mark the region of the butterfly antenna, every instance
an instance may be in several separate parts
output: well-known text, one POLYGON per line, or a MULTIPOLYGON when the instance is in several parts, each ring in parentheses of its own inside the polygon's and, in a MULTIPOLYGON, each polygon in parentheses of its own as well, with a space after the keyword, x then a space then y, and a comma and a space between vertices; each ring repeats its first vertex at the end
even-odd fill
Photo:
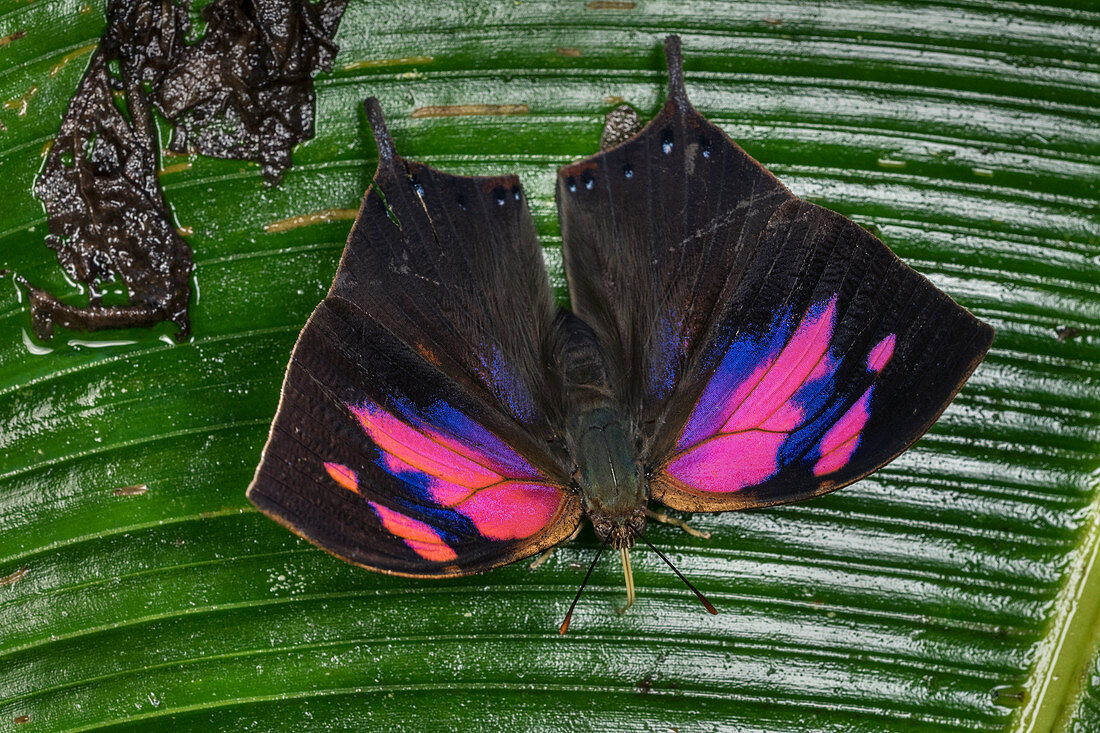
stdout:
POLYGON ((572 615, 574 610, 594 568, 602 553, 608 544, 609 536, 600 547, 590 566, 574 599, 560 627, 560 634, 564 635, 567 631, 570 624, 572 615))
POLYGON ((638 537, 666 563, 673 571, 699 599, 707 610, 712 614, 718 614, 717 610, 683 575, 660 550, 659 550, 640 532, 631 526, 633 532, 638 537))

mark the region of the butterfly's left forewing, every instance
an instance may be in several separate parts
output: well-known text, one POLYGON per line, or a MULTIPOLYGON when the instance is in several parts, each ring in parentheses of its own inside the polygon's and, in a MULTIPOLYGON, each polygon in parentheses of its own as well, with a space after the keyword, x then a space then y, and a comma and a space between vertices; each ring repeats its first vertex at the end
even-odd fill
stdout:
POLYGON ((337 556, 372 569, 409 576, 446 576, 477 572, 536 553, 567 538, 579 523, 581 511, 560 458, 552 450, 551 404, 541 359, 553 334, 554 310, 534 228, 515 178, 470 178, 451 176, 397 157, 374 102, 370 110, 380 151, 379 171, 359 213, 330 293, 313 314, 295 346, 275 421, 248 496, 263 512, 337 556))
POLYGON ((689 369, 690 379, 679 386, 664 442, 666 449, 653 479, 653 496, 675 508, 694 510, 743 508, 795 501, 839 488, 875 470, 914 443, 937 418, 988 350, 993 332, 895 257, 882 243, 854 223, 821 207, 796 200, 780 206, 760 237, 756 264, 733 289, 707 345, 689 369))

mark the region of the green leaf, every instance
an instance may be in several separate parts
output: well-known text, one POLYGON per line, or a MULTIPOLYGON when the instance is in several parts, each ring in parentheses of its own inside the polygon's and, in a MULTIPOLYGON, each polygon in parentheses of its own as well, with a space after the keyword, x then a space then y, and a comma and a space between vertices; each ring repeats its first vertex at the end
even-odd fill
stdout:
MULTIPOLYGON (((1097 717, 1096 594, 1100 365, 1100 15, 1088 0, 1007 5, 989 0, 929 2, 506 2, 415 0, 406 3, 352 2, 340 27, 337 68, 317 78, 317 138, 299 147, 281 188, 266 188, 254 163, 168 158, 160 180, 196 254, 195 340, 173 346, 164 328, 30 340, 29 315, 9 274, 0 287, 0 730, 333 729, 884 731, 1091 730, 1097 717), (613 611, 625 595, 617 563, 602 562, 565 638, 556 631, 595 547, 590 530, 533 573, 523 564, 468 579, 431 582, 389 578, 342 564, 261 516, 244 500, 295 336, 331 281, 350 221, 373 171, 373 145, 359 107, 366 95, 379 96, 402 154, 458 173, 518 172, 526 185, 559 296, 565 297, 552 183, 557 166, 595 151, 604 114, 620 97, 651 115, 665 94, 660 41, 670 31, 683 35, 688 89, 698 107, 800 194, 863 222, 913 265, 999 330, 994 350, 938 424, 911 452, 852 488, 799 506, 691 518, 711 541, 658 525, 650 536, 721 610, 710 617, 651 552, 634 553, 639 603, 623 617, 613 611), (508 105, 501 115, 423 116, 439 105, 508 105)), ((0 0, 0 166, 6 189, 0 214, 0 266, 80 300, 44 244, 45 217, 29 191, 103 24, 103 1, 0 0)))

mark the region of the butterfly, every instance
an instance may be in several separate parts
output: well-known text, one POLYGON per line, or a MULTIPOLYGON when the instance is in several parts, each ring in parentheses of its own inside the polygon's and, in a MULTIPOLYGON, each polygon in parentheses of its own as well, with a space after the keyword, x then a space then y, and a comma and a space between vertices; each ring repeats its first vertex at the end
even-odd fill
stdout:
POLYGON ((517 176, 459 177, 398 156, 376 98, 365 104, 380 159, 328 294, 310 317, 293 351, 275 420, 247 497, 265 514, 339 558, 379 572, 411 577, 467 576, 535 555, 568 539, 588 517, 603 548, 619 549, 629 570, 628 549, 645 534, 649 501, 687 512, 733 511, 801 501, 848 485, 890 462, 929 429, 981 361, 994 332, 900 260, 879 239, 841 215, 799 198, 691 106, 685 90, 680 39, 671 35, 664 44, 669 74, 668 100, 649 125, 609 124, 601 152, 559 170, 556 195, 572 310, 556 308, 530 211, 517 176))

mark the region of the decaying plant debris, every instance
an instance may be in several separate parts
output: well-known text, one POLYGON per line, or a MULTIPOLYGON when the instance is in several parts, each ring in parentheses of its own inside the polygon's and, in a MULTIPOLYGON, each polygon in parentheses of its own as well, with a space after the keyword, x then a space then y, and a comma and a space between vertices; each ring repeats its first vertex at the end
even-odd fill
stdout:
POLYGON ((188 46, 188 2, 178 5, 170 0, 110 0, 107 27, 70 104, 34 191, 45 204, 49 222, 47 241, 70 278, 86 287, 90 297, 86 308, 65 304, 49 293, 24 282, 30 294, 33 328, 39 338, 51 338, 55 324, 71 329, 92 330, 152 325, 165 320, 179 325, 179 340, 188 338, 192 263, 191 249, 178 233, 158 182, 159 148, 153 111, 161 113, 173 127, 170 150, 260 162, 266 180, 277 184, 291 161, 291 148, 313 135, 313 73, 330 68, 337 50, 332 40, 347 0, 216 0, 201 11, 207 30, 200 41, 188 46), (104 306, 103 285, 118 279, 129 288, 128 305, 104 306))

